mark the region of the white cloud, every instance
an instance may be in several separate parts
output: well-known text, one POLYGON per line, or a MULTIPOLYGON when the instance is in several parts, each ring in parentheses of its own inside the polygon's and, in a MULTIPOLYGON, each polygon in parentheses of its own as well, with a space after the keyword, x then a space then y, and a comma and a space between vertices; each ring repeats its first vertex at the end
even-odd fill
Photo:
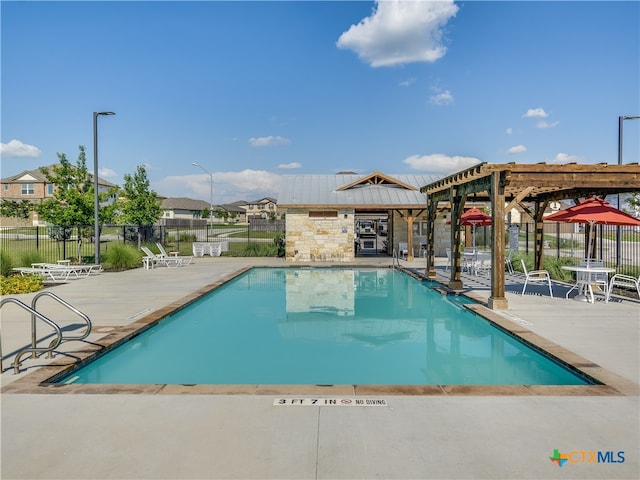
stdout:
POLYGON ((279 136, 267 136, 265 137, 253 137, 249 139, 249 142, 252 147, 261 147, 283 145, 288 145, 292 143, 289 139, 279 136))
POLYGON ((26 144, 16 139, 12 139, 7 143, 0 143, 0 154, 4 157, 28 157, 35 158, 40 157, 41 153, 42 153, 40 149, 32 145, 26 144))
POLYGON ((433 154, 429 155, 413 155, 402 161, 413 169, 440 175, 444 175, 468 168, 482 161, 474 157, 452 156, 448 156, 444 154, 433 154))
POLYGON ((536 124, 536 128, 541 129, 553 128, 559 124, 559 122, 555 121, 557 122, 548 123, 545 121, 540 121, 536 124))
POLYGON ((452 95, 451 95, 450 91, 446 91, 432 96, 430 100, 433 104, 442 106, 443 105, 448 105, 452 104, 454 100, 452 95))
POLYGON ((434 62, 445 55, 446 49, 442 42, 443 28, 450 19, 456 15, 458 8, 452 0, 440 1, 413 1, 384 0, 376 2, 376 6, 371 16, 365 18, 356 25, 352 25, 346 32, 342 33, 337 42, 337 47, 355 51, 361 59, 374 67, 401 65, 416 62, 434 62))
POLYGON ((543 108, 537 108, 533 109, 528 109, 528 111, 521 117, 526 118, 544 118, 548 117, 548 115, 544 110, 543 108))
POLYGON ((408 87, 414 83, 415 83, 416 79, 414 78, 409 78, 409 79, 402 81, 399 84, 399 86, 404 87, 408 87))
POLYGON ((293 162, 286 164, 282 164, 278 165, 278 168, 281 169, 297 169, 302 167, 302 164, 298 162, 293 162))
POLYGON ((114 170, 107 168, 99 168, 98 172, 98 176, 102 178, 113 178, 118 176, 118 175, 114 170))
POLYGON ((512 135, 513 133, 513 129, 511 128, 507 128, 505 132, 508 135, 512 135))
POLYGON ((560 152, 549 162, 552 163, 559 164, 572 163, 581 161, 581 157, 575 156, 576 155, 571 155, 564 153, 560 152))
MULTIPOLYGON (((275 197, 280 188, 281 182, 281 176, 266 171, 246 169, 238 172, 213 172, 213 204, 223 204, 241 200, 249 201, 267 196, 275 197)), ((210 198, 211 178, 208 174, 201 174, 165 177, 161 180, 152 182, 151 188, 160 195, 170 197, 185 197, 203 200, 208 202, 210 198)))
POLYGON ((507 153, 510 154, 518 154, 523 153, 527 151, 527 148, 523 145, 517 145, 510 148, 509 149, 507 153))

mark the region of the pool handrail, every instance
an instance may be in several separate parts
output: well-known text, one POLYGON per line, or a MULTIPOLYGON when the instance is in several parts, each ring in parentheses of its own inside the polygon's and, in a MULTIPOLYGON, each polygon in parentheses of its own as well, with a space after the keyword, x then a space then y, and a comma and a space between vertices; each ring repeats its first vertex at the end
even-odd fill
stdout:
MULTIPOLYGON (((31 309, 35 312, 37 312, 36 306, 38 299, 44 296, 50 297, 73 312, 85 321, 87 329, 86 329, 85 333, 77 336, 62 336, 62 339, 60 343, 66 341, 79 340, 83 340, 88 337, 92 329, 92 322, 88 316, 69 303, 53 293, 45 290, 38 293, 33 297, 31 304, 31 309)), ((36 347, 36 326, 34 314, 32 312, 32 347, 36 347)), ((52 356, 52 351, 48 351, 50 359, 52 356)), ((32 353, 32 358, 36 357, 36 353, 32 353)))
MULTIPOLYGON (((35 322, 35 318, 38 318, 51 326, 55 331, 56 338, 46 347, 37 347, 33 345, 25 347, 18 352, 13 360, 14 374, 20 373, 20 360, 24 354, 31 352, 35 357, 37 353, 45 353, 50 352, 59 346, 63 338, 61 329, 56 323, 19 300, 8 296, 0 301, 0 308, 6 303, 14 303, 28 312, 31 313, 32 319, 32 326, 35 322)), ((0 337, 0 373, 3 372, 2 360, 1 339, 0 337)))
POLYGON ((392 268, 395 268, 397 263, 398 268, 399 266, 400 268, 400 258, 399 258, 397 250, 394 248, 393 247, 392 256, 392 268))

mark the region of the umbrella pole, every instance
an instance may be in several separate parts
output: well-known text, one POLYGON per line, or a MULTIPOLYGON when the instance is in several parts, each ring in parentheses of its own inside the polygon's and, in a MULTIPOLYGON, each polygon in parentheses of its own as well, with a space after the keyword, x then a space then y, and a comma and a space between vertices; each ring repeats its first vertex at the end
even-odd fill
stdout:
POLYGON ((587 256, 586 258, 587 266, 589 266, 591 262, 591 256, 592 242, 595 243, 595 222, 591 220, 588 224, 589 231, 586 233, 588 233, 587 238, 588 245, 587 246, 587 256))

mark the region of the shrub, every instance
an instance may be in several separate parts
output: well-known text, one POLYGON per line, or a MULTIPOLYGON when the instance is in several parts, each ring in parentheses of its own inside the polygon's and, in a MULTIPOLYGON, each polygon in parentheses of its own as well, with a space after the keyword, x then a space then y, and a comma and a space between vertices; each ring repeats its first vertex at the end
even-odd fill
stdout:
POLYGON ((277 248, 275 245, 262 243, 250 242, 252 243, 247 244, 240 254, 240 256, 247 257, 260 257, 275 256, 277 253, 277 248))
POLYGON ((0 294, 3 295, 22 294, 36 292, 42 289, 44 277, 33 275, 26 276, 16 275, 9 276, 11 277, 0 276, 0 294))
POLYGON ((20 265, 29 267, 35 263, 41 263, 44 261, 42 255, 37 251, 28 251, 23 253, 20 257, 20 265))
POLYGON ((109 247, 102 259, 104 269, 122 270, 135 268, 141 266, 142 253, 133 247, 128 245, 116 244, 109 247))
POLYGON ((178 235, 172 235, 168 236, 167 241, 167 242, 171 243, 188 242, 196 242, 197 238, 195 234, 185 233, 181 233, 178 235))
POLYGON ((13 260, 10 254, 4 251, 0 251, 0 275, 5 276, 9 276, 12 272, 13 264, 13 260))

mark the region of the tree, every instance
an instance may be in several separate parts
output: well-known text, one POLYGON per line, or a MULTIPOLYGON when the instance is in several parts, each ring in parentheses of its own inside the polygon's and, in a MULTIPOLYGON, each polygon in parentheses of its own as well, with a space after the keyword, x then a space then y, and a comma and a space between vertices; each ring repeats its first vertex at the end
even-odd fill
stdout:
POLYGON ((138 249, 141 246, 142 232, 147 228, 155 224, 162 214, 161 205, 155 192, 149 189, 150 183, 147 177, 146 171, 144 166, 138 166, 134 175, 124 174, 124 184, 121 197, 118 203, 119 218, 118 219, 120 223, 134 225, 137 227, 137 233, 138 249))
POLYGON ((626 212, 636 217, 640 215, 640 192, 632 192, 626 201, 631 207, 631 211, 626 212))
POLYGON ((34 208, 32 203, 27 200, 16 201, 3 199, 0 205, 0 216, 9 217, 13 217, 24 220, 28 219, 30 215, 31 210, 34 208))
MULTIPOLYGON (((82 261, 81 256, 82 227, 85 227, 85 236, 91 238, 92 232, 87 226, 94 225, 94 194, 93 177, 87 172, 85 150, 84 146, 79 146, 79 152, 77 162, 75 166, 68 161, 64 153, 58 153, 59 164, 53 166, 51 170, 41 169, 47 180, 55 185, 53 197, 43 200, 36 208, 41 218, 57 227, 62 227, 63 231, 74 227, 78 227, 78 262, 82 261)), ((98 220, 99 224, 111 221, 114 210, 113 204, 101 207, 98 220)), ((105 201, 113 191, 98 194, 100 201, 105 201)))

